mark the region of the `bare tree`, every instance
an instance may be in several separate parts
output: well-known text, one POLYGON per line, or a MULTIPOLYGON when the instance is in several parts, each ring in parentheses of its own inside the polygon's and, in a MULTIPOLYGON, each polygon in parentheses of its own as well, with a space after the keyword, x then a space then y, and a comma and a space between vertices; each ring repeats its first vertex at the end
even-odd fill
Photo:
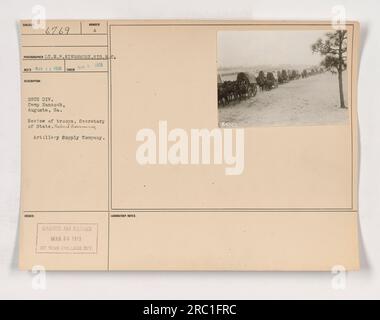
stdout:
POLYGON ((312 49, 313 53, 318 53, 325 57, 321 63, 321 64, 327 70, 333 73, 338 73, 339 86, 340 102, 340 108, 346 108, 344 99, 342 74, 345 69, 346 71, 347 63, 346 64, 347 56, 347 30, 337 30, 336 32, 332 32, 326 33, 326 39, 318 39, 317 42, 312 45, 312 49))

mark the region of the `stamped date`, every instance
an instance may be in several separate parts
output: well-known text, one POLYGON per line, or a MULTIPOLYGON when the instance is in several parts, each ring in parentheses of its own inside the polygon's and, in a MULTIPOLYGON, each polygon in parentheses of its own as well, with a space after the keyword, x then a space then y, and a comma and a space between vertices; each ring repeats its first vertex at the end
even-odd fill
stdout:
POLYGON ((43 223, 38 225, 37 230, 37 243, 36 252, 40 254, 46 253, 67 254, 97 254, 98 230, 98 224, 81 224, 77 223, 73 224, 63 223, 49 223, 45 224, 43 223))

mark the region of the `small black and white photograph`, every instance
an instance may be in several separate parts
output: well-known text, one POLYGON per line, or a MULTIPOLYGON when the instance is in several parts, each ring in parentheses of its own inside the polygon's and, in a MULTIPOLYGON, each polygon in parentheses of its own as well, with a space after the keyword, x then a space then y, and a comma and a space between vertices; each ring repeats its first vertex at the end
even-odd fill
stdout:
POLYGON ((345 124, 349 118, 349 102, 347 96, 348 87, 347 78, 347 30, 340 29, 331 31, 321 30, 264 30, 242 31, 218 31, 217 47, 218 63, 218 74, 217 78, 219 127, 291 126, 302 125, 322 125, 345 124))

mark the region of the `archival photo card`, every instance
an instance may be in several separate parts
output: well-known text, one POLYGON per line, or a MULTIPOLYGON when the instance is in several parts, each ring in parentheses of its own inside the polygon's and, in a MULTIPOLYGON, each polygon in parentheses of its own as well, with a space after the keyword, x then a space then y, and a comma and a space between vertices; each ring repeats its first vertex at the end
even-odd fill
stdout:
POLYGON ((336 266, 343 266, 347 270, 359 270, 357 178, 358 158, 357 133, 357 89, 360 28, 357 22, 347 22, 344 30, 336 30, 330 21, 248 21, 48 20, 43 28, 33 29, 33 21, 24 20, 20 22, 21 135, 22 139, 19 256, 20 270, 31 270, 42 265, 43 270, 134 271, 331 271, 336 266))

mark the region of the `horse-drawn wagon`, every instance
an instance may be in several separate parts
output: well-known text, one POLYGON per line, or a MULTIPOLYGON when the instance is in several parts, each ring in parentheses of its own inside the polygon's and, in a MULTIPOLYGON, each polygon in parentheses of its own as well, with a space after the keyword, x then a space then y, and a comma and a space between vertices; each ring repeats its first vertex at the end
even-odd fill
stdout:
POLYGON ((264 71, 260 71, 257 78, 257 82, 262 91, 266 90, 270 90, 278 87, 278 84, 279 82, 277 73, 273 72, 270 72, 264 73, 264 71))
POLYGON ((237 100, 240 101, 255 96, 257 92, 256 78, 251 74, 243 72, 239 72, 236 76, 236 80, 232 80, 223 81, 221 75, 218 75, 218 105, 225 105, 237 100))

